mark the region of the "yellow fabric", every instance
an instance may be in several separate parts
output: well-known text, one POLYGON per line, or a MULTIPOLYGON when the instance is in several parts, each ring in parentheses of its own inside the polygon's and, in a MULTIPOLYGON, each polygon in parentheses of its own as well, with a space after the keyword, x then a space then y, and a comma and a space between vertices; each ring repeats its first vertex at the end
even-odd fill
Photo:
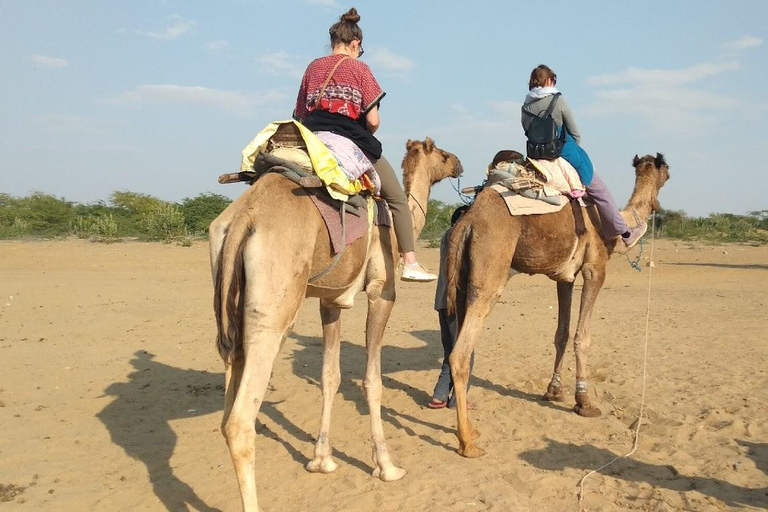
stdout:
POLYGON ((257 156, 260 151, 266 151, 267 144, 281 124, 292 123, 296 125, 307 147, 307 151, 313 166, 314 171, 325 184, 332 197, 338 200, 346 201, 350 195, 356 194, 363 190, 363 186, 360 180, 353 181, 349 179, 330 150, 308 129, 299 122, 293 120, 277 121, 271 123, 261 131, 255 137, 242 151, 241 172, 247 172, 252 170, 257 156))

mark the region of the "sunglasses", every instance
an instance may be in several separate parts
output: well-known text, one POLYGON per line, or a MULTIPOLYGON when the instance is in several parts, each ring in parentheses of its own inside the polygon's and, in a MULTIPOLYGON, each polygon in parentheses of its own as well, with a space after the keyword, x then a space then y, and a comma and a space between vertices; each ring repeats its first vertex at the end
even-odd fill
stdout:
POLYGON ((365 52, 361 44, 359 47, 358 53, 358 57, 361 57, 365 52))

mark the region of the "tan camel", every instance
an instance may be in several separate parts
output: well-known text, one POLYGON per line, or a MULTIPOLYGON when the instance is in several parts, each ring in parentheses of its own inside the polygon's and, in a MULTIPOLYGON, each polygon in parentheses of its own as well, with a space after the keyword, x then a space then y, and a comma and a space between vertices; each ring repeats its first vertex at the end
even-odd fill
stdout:
MULTIPOLYGON (((406 472, 392 463, 386 446, 380 411, 382 390, 380 360, 382 337, 395 300, 395 273, 399 255, 393 230, 383 227, 370 229, 368 234, 345 248, 341 257, 329 272, 310 284, 308 279, 328 267, 333 259, 330 240, 323 220, 304 189, 278 174, 267 174, 257 181, 212 223, 210 229, 211 262, 215 286, 215 305, 218 328, 218 347, 226 366, 225 405, 222 426, 237 476, 244 511, 258 510, 254 471, 256 434, 254 424, 266 391, 274 360, 282 343, 291 331, 304 297, 319 297, 324 343, 322 382, 323 401, 321 423, 312 459, 306 466, 307 471, 329 473, 336 469, 329 436, 333 398, 339 387, 340 311, 352 307, 355 294, 364 290, 369 298, 366 329, 367 364, 364 389, 370 412, 372 439, 373 476, 385 481, 399 480, 406 472)), ((405 188, 412 211, 426 208, 431 185, 447 177, 457 177, 462 172, 460 162, 454 155, 438 148, 429 137, 424 141, 408 141, 406 154, 402 163, 405 188)))
MULTIPOLYGON (((546 215, 510 216, 502 197, 494 190, 484 189, 451 233, 447 268, 449 309, 457 312, 460 329, 457 341, 449 360, 457 403, 457 436, 459 440, 459 454, 468 457, 481 457, 485 452, 474 443, 479 434, 471 425, 467 413, 466 386, 469 373, 469 361, 484 321, 512 275, 519 273, 546 275, 557 283, 558 307, 558 324, 555 336, 556 354, 552 379, 543 398, 552 401, 563 401, 563 392, 560 375, 565 349, 568 343, 574 280, 579 272, 583 277, 583 286, 574 343, 576 362, 575 412, 586 417, 600 416, 600 410, 591 403, 587 390, 586 353, 590 343, 590 321, 597 296, 605 279, 607 262, 612 252, 625 248, 618 238, 608 240, 599 236, 600 221, 594 207, 588 208, 585 217, 586 233, 577 238, 575 217, 570 207, 546 215)), ((662 154, 634 157, 636 180, 634 190, 626 208, 621 213, 628 225, 633 226, 659 208, 657 197, 660 189, 669 178, 668 166, 662 154)))

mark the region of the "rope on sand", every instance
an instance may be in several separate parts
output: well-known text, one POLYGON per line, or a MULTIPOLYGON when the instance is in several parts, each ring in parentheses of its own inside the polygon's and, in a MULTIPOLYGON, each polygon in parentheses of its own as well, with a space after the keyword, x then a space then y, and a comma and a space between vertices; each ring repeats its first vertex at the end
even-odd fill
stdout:
MULTIPOLYGON (((583 511, 584 483, 589 477, 599 472, 621 459, 626 458, 634 454, 638 447, 640 429, 642 423, 645 401, 647 374, 647 362, 649 331, 652 272, 653 265, 649 265, 646 321, 645 330, 645 336, 642 378, 642 391, 639 412, 635 430, 633 444, 631 450, 625 454, 616 457, 596 469, 591 471, 582 477, 578 484, 578 506, 579 512, 583 511)), ((650 262, 653 263, 653 255, 655 235, 655 222, 656 216, 654 211, 652 218, 652 223, 650 255, 650 262)))

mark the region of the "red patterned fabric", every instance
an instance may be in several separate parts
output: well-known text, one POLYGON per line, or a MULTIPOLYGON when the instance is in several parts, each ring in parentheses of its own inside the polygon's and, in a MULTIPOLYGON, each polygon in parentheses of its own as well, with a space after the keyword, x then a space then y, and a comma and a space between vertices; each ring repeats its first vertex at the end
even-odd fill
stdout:
POLYGON ((324 83, 332 69, 344 55, 340 54, 333 54, 313 60, 307 68, 301 83, 294 112, 294 116, 301 120, 305 118, 316 108, 334 113, 341 114, 355 120, 372 105, 376 104, 383 97, 383 92, 367 64, 361 61, 349 58, 345 59, 339 66, 330 80, 318 105, 317 98, 324 83))

